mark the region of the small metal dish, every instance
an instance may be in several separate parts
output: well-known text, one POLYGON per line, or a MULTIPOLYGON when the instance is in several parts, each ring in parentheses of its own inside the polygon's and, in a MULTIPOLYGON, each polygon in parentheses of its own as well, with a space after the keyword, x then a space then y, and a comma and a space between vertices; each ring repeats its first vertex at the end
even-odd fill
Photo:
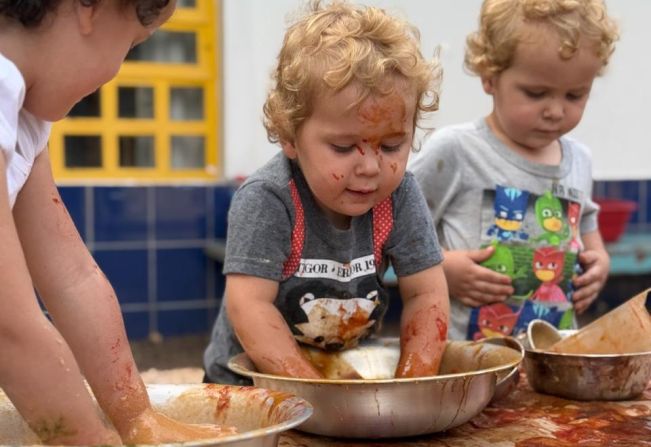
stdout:
POLYGON ((384 438, 420 435, 446 430, 464 423, 480 412, 493 399, 497 388, 506 393, 517 378, 517 368, 523 357, 523 348, 511 338, 512 348, 499 343, 449 341, 442 362, 440 375, 427 377, 395 379, 393 375, 399 358, 400 347, 398 338, 382 338, 364 341, 359 347, 332 355, 331 362, 346 362, 345 367, 331 366, 327 370, 337 372, 354 370, 364 379, 350 379, 334 378, 319 380, 302 379, 259 373, 245 353, 232 357, 228 367, 235 372, 251 378, 256 386, 296 394, 311 402, 314 407, 314 416, 297 428, 301 430, 320 435, 355 438, 384 438))
MULTIPOLYGON (((285 393, 250 387, 242 387, 208 384, 194 384, 192 385, 148 385, 147 389, 153 406, 165 414, 175 419, 190 423, 214 423, 237 428, 238 433, 214 439, 166 445, 180 447, 207 447, 211 446, 230 447, 276 447, 280 434, 302 423, 312 415, 312 407, 305 400, 285 393)), ((41 443, 15 409, 5 394, 0 389, 0 445, 32 445, 41 443)))
MULTIPOLYGON (((531 349, 527 337, 518 337, 525 349, 524 366, 529 384, 536 391, 565 398, 584 401, 599 400, 625 400, 633 398, 642 393, 651 379, 651 352, 624 354, 565 354, 531 349)), ((560 335, 566 338, 578 331, 572 330, 561 330, 560 335)))

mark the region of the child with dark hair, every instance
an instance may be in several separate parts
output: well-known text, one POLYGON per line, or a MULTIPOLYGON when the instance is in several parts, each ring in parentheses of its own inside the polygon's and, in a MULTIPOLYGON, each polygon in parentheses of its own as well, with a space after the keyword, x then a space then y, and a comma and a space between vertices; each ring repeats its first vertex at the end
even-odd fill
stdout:
POLYGON ((92 258, 80 237, 60 197, 53 179, 47 147, 51 121, 62 119, 75 103, 114 77, 129 50, 149 37, 174 12, 175 0, 108 0, 0 1, 0 386, 43 443, 81 445, 180 442, 193 439, 215 437, 221 433, 220 427, 188 425, 171 420, 153 409, 130 350, 118 302, 111 286, 92 258), (102 416, 84 382, 84 376, 109 422, 102 416), (35 287, 53 322, 46 318, 38 304, 35 287))

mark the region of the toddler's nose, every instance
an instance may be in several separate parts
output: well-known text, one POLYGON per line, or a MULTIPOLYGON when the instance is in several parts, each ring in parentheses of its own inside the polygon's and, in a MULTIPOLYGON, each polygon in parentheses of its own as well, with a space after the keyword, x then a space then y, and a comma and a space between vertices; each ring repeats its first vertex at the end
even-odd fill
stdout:
POLYGON ((564 106, 561 101, 552 101, 548 103, 543 112, 543 118, 555 121, 562 119, 564 115, 564 106))
POLYGON ((376 175, 380 172, 381 160, 382 155, 379 147, 373 147, 369 146, 360 151, 355 172, 358 175, 365 175, 367 176, 376 175))

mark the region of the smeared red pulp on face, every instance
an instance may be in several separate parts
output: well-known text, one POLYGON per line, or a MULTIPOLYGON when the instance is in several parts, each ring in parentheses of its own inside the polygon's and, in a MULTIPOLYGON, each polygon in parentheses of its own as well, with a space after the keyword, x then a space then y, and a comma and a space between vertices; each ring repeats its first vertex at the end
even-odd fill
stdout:
MULTIPOLYGON (((403 125, 406 118, 406 111, 404 98, 395 91, 386 96, 380 97, 371 97, 360 106, 358 110, 358 115, 359 119, 366 127, 368 133, 362 140, 362 144, 369 147, 382 163, 383 159, 381 152, 381 147, 385 140, 398 137, 404 135, 403 125)), ((357 146, 359 152, 363 156, 365 153, 362 147, 357 146)), ((391 167, 396 173, 397 165, 391 167)))

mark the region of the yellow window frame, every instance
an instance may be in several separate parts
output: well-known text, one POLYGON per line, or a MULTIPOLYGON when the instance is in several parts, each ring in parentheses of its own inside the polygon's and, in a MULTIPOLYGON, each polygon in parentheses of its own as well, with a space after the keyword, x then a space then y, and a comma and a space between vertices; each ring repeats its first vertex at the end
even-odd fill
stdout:
POLYGON ((196 8, 177 9, 172 17, 161 29, 172 31, 194 32, 197 38, 197 64, 165 64, 140 61, 125 61, 115 79, 101 87, 100 117, 81 117, 67 118, 53 125, 49 145, 55 179, 61 184, 84 182, 152 182, 214 181, 220 179, 223 171, 220 154, 220 80, 220 46, 216 30, 220 15, 220 2, 216 0, 197 0, 196 8), (101 168, 71 168, 65 166, 64 139, 68 135, 96 135, 101 137, 102 158, 101 168), (154 115, 152 119, 134 118, 136 119, 118 118, 118 87, 153 87, 154 95, 154 115), (172 121, 169 116, 169 97, 171 87, 197 87, 203 90, 203 119, 195 121, 172 121), (155 163, 153 167, 123 167, 119 165, 119 136, 154 136, 155 163), (195 169, 171 169, 171 136, 202 136, 204 140, 204 167, 195 169))

